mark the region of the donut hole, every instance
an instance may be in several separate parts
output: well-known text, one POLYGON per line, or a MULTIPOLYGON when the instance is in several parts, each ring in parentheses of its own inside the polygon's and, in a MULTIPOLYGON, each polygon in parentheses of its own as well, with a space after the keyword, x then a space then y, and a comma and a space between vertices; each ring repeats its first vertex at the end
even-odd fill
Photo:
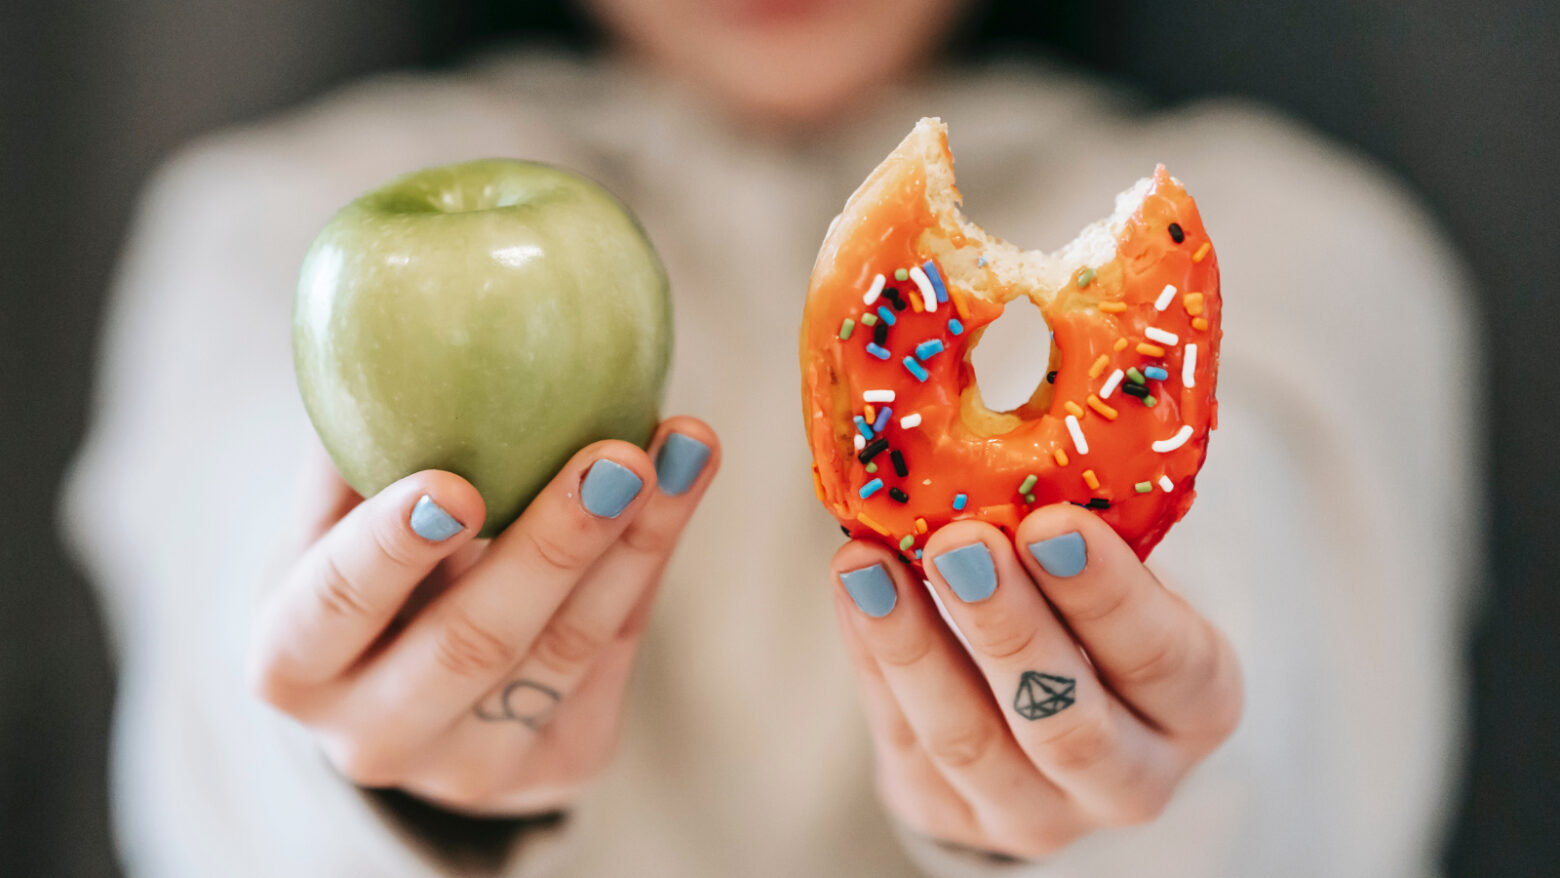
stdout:
POLYGON ((1028 296, 1019 296, 1005 303, 1002 315, 983 329, 970 350, 969 359, 975 375, 976 390, 983 407, 994 413, 1024 415, 1023 409, 1031 403, 1048 401, 1050 385, 1045 379, 1052 366, 1054 347, 1048 326, 1039 307, 1028 296))

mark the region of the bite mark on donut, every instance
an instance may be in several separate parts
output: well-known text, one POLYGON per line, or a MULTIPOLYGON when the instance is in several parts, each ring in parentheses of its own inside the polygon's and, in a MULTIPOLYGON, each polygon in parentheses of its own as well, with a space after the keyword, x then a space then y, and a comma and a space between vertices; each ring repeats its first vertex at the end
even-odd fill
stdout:
POLYGON ((1214 426, 1219 306, 1217 265, 1194 203, 1162 167, 1117 198, 1115 211, 1054 253, 1022 250, 985 232, 962 216, 944 129, 937 120, 925 120, 861 186, 832 226, 815 266, 803 331, 804 404, 818 496, 852 534, 872 533, 918 560, 925 535, 951 520, 979 517, 1009 531, 1030 508, 1061 500, 1098 511, 1143 557, 1190 505, 1209 430, 1214 426), (1025 402, 1008 411, 994 411, 983 402, 969 356, 993 321, 1019 297, 1035 303, 1056 335, 1048 353, 1048 373, 1025 402), (870 339, 852 342, 853 321, 872 328, 870 339))

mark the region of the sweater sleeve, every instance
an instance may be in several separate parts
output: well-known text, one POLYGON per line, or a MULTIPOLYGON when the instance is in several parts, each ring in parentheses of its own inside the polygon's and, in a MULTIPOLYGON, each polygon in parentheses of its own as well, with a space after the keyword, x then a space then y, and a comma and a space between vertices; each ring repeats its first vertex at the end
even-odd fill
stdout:
POLYGON ((1483 372, 1468 280, 1454 252, 1421 210, 1383 173, 1269 113, 1216 104, 1185 111, 1143 135, 1194 193, 1219 251, 1226 314, 1219 385, 1220 417, 1192 510, 1147 563, 1232 637, 1246 676, 1247 707, 1243 725, 1227 743, 1186 778, 1164 815, 1144 826, 1097 831, 1038 864, 985 863, 908 835, 907 848, 928 874, 1070 876, 1415 876, 1435 874, 1462 729, 1467 674, 1461 662, 1465 618, 1483 574, 1478 384, 1483 372))
POLYGON ((310 239, 335 208, 381 180, 408 168, 489 152, 514 134, 464 93, 443 88, 441 95, 394 83, 374 86, 328 108, 314 108, 265 128, 219 136, 186 151, 157 174, 140 205, 110 299, 90 431, 65 485, 63 530, 105 604, 121 674, 111 763, 116 833, 129 872, 165 876, 250 875, 545 875, 567 852, 570 821, 469 821, 356 788, 334 772, 306 730, 254 699, 243 681, 243 658, 255 610, 299 546, 294 537, 297 473, 314 438, 294 385, 290 349, 290 311, 298 264, 310 239), (419 124, 438 132, 438 145, 423 144, 405 129, 419 124))

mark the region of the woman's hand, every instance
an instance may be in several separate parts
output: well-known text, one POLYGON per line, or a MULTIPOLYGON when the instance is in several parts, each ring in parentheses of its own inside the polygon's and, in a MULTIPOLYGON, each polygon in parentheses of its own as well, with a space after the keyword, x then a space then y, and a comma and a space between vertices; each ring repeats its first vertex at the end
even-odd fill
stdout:
POLYGON ((492 541, 473 540, 485 516, 483 499, 469 483, 447 472, 425 471, 409 476, 363 502, 332 474, 334 487, 316 492, 320 533, 272 596, 255 632, 250 664, 252 684, 260 696, 309 727, 341 774, 364 787, 399 787, 443 806, 470 813, 520 815, 568 806, 582 785, 609 763, 616 741, 624 686, 663 568, 719 463, 718 443, 707 424, 680 416, 662 424, 648 453, 626 442, 601 441, 578 452, 514 523, 492 541))
POLYGON ((880 793, 890 811, 917 831, 952 843, 1019 857, 1042 857, 1097 827, 1145 823, 1160 814, 1183 775, 1234 731, 1242 710, 1242 685, 1237 659, 1222 633, 1156 580, 1112 529, 1091 512, 1066 504, 1035 510, 1017 528, 1018 552, 998 529, 975 521, 954 522, 935 533, 924 548, 925 568, 938 597, 971 646, 966 652, 921 583, 883 547, 858 540, 841 548, 833 560, 840 624, 860 677, 868 719, 876 744, 880 793))

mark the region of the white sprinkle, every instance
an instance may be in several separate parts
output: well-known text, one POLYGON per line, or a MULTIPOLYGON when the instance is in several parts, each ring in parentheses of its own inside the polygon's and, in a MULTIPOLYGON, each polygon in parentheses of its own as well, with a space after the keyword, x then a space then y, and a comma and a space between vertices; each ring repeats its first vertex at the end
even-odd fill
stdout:
POLYGON ((1177 288, 1173 285, 1167 284, 1155 302, 1155 308, 1159 311, 1164 311, 1170 304, 1177 292, 1177 288))
POLYGON ((1099 395, 1101 400, 1108 399, 1119 385, 1124 376, 1124 372, 1119 369, 1115 369, 1107 379, 1100 391, 1099 395))
POLYGON ((882 274, 878 272, 875 276, 867 292, 863 298, 864 303, 869 306, 875 303, 879 297, 886 284, 886 277, 882 274))
POLYGON ((1197 345, 1193 343, 1186 346, 1182 369, 1182 382, 1184 387, 1189 388, 1195 387, 1195 372, 1197 357, 1197 345))
POLYGON ((855 450, 859 452, 865 448, 865 438, 859 431, 854 434, 854 444, 855 450))
POLYGON ((876 389, 864 391, 862 395, 864 402, 873 403, 878 403, 893 402, 895 399, 895 391, 891 389, 876 389))
POLYGON ((1177 335, 1155 327, 1147 327, 1144 331, 1145 337, 1163 344, 1173 346, 1178 344, 1179 340, 1177 335))
POLYGON ((920 266, 914 266, 908 270, 910 277, 916 284, 920 292, 925 310, 930 313, 937 310, 937 301, 935 291, 928 276, 920 266))
POLYGON ((1080 426, 1076 416, 1068 414, 1065 419, 1066 426, 1074 444, 1076 452, 1080 455, 1086 455, 1088 452, 1088 445, 1080 426))
POLYGON ((1158 485, 1164 492, 1168 493, 1172 491, 1174 487, 1174 483, 1166 475, 1161 475, 1158 481, 1158 485))
POLYGON ((902 429, 910 429, 919 426, 923 418, 918 412, 902 417, 899 422, 902 429))
POLYGON ((1193 435, 1193 428, 1189 425, 1182 425, 1172 437, 1162 440, 1158 440, 1151 443, 1151 449, 1162 454, 1178 449, 1193 435))

